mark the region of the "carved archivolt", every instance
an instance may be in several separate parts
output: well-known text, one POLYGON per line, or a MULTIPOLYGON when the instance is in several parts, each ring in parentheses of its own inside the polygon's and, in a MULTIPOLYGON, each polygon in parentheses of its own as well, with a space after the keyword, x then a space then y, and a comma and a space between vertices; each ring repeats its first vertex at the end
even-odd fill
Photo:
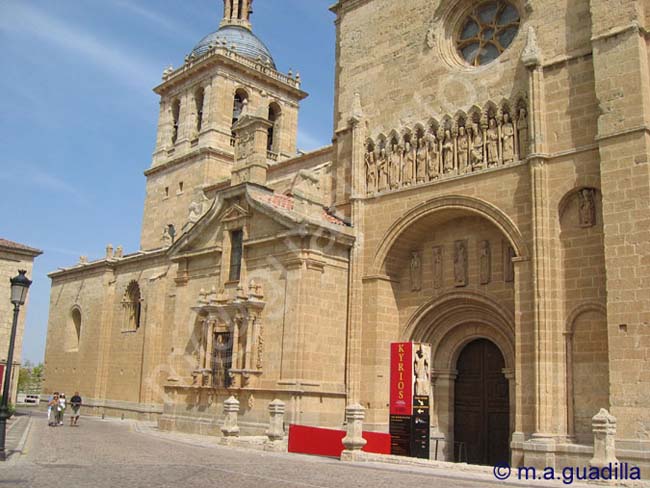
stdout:
POLYGON ((522 98, 512 103, 506 100, 499 105, 490 102, 483 108, 474 106, 468 113, 458 112, 454 117, 447 115, 440 120, 431 119, 427 125, 419 124, 413 129, 407 129, 400 134, 394 130, 387 136, 382 135, 366 141, 365 164, 367 194, 372 195, 454 176, 458 176, 516 163, 525 159, 529 151, 528 103, 522 98))

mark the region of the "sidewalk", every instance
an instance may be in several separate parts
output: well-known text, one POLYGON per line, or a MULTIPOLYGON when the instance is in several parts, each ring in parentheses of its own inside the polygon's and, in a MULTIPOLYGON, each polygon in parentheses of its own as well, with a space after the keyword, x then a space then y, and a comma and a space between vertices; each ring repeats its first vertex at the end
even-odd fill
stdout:
MULTIPOLYGON (((485 486, 507 486, 521 488, 535 487, 542 488, 559 488, 567 485, 559 480, 554 481, 536 480, 527 481, 523 480, 517 480, 514 476, 510 479, 501 481, 495 479, 492 467, 401 457, 397 456, 372 454, 358 451, 353 455, 343 456, 341 462, 348 465, 363 469, 372 469, 393 472, 417 473, 451 481, 465 481, 481 483, 485 486)), ((246 451, 264 451, 268 455, 301 457, 315 461, 331 462, 334 458, 323 458, 298 454, 293 454, 286 452, 286 444, 284 452, 269 452, 262 448, 263 437, 243 437, 232 439, 234 443, 225 445, 223 438, 169 431, 160 431, 155 423, 147 422, 131 421, 133 431, 162 440, 205 448, 223 448, 246 451)), ((632 488, 650 488, 647 482, 622 484, 617 485, 632 488)), ((570 485, 579 488, 593 488, 593 484, 575 482, 570 485)))
POLYGON ((32 423, 32 418, 31 413, 18 413, 8 421, 6 443, 5 447, 8 457, 7 462, 12 463, 13 462, 24 453, 26 443, 32 423))

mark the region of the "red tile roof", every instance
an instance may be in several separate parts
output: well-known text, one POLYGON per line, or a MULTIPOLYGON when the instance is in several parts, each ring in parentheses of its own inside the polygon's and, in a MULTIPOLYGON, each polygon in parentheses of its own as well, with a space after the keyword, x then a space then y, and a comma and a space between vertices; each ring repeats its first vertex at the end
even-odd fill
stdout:
POLYGON ((272 194, 266 195, 262 195, 259 197, 278 208, 286 209, 292 211, 294 208, 294 198, 286 195, 278 194, 272 194))
MULTIPOLYGON (((286 210, 293 211, 295 206, 295 201, 294 197, 287 195, 274 193, 272 194, 260 194, 258 198, 271 205, 277 208, 286 210)), ((347 224, 342 220, 328 212, 327 210, 323 209, 322 212, 322 216, 325 221, 332 224, 342 226, 347 226, 347 224)))
POLYGON ((345 226, 347 225, 344 221, 329 213, 325 210, 323 210, 324 218, 329 222, 336 225, 345 226))
POLYGON ((22 244, 18 243, 2 238, 0 238, 0 248, 7 248, 12 250, 25 252, 33 254, 38 255, 42 254, 42 251, 22 244))

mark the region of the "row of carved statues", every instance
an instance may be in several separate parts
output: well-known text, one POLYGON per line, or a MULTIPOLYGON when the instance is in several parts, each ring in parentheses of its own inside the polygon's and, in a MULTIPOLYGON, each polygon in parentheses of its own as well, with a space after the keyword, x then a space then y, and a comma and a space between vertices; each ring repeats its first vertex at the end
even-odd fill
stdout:
POLYGON ((438 128, 432 127, 429 131, 419 130, 414 135, 408 134, 400 138, 393 136, 388 140, 368 141, 365 154, 365 164, 367 193, 385 192, 450 176, 461 175, 499 166, 511 164, 525 159, 528 153, 529 139, 528 113, 525 107, 520 106, 514 119, 506 109, 498 114, 489 114, 478 121, 462 120, 454 127, 450 124, 438 128))
MULTIPOLYGON (((469 265, 468 240, 459 240, 454 242, 453 251, 453 282, 455 287, 466 287, 469 283, 469 265)), ((478 281, 480 285, 486 285, 493 281, 492 270, 492 243, 488 240, 481 240, 478 244, 478 281)), ((418 251, 412 251, 409 266, 411 290, 415 292, 422 290, 422 253, 418 251)), ((443 246, 434 246, 432 263, 433 279, 433 289, 442 289, 445 275, 443 262, 444 250, 443 246)), ((511 245, 504 242, 502 251, 503 265, 503 281, 508 282, 513 282, 515 277, 513 260, 515 253, 511 245)))

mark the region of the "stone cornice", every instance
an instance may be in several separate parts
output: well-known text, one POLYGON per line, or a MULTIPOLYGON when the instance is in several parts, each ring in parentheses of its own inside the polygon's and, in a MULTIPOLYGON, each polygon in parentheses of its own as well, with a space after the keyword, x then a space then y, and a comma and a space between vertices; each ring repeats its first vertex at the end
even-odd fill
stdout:
POLYGON ((626 136, 638 132, 650 133, 650 127, 646 125, 642 125, 634 127, 628 128, 617 131, 612 132, 605 134, 598 134, 594 139, 599 142, 618 137, 622 136, 626 136))
POLYGON ((594 35, 590 38, 592 43, 608 39, 629 32, 636 33, 643 36, 647 36, 649 34, 648 30, 635 21, 629 24, 612 28, 594 35))
POLYGON ((235 68, 246 73, 253 78, 257 78, 287 93, 300 100, 305 98, 309 95, 300 89, 300 81, 283 74, 263 64, 240 55, 227 48, 217 47, 195 60, 191 60, 175 71, 168 75, 163 83, 154 88, 154 92, 161 95, 192 78, 199 72, 221 65, 235 68))
POLYGON ((143 251, 117 259, 103 259, 86 264, 82 264, 69 268, 65 268, 49 273, 47 276, 53 280, 57 279, 95 271, 105 272, 115 270, 121 266, 156 259, 165 256, 168 248, 162 248, 151 251, 143 251))
POLYGON ((185 154, 172 160, 152 167, 144 171, 144 175, 147 177, 166 170, 194 159, 197 159, 203 156, 214 156, 223 158, 227 160, 233 160, 233 154, 221 150, 209 147, 203 147, 185 154))
POLYGON ((367 3, 372 0, 338 0, 336 4, 332 5, 329 9, 331 11, 339 17, 367 3))
POLYGON ((173 256, 171 259, 172 262, 177 262, 182 261, 186 259, 212 254, 219 254, 223 252, 222 246, 212 246, 207 248, 206 248, 195 251, 182 252, 178 254, 173 256))
POLYGON ((44 251, 36 250, 21 249, 17 248, 4 246, 0 245, 0 252, 3 252, 23 256, 32 258, 32 259, 44 253, 42 252, 44 251))

